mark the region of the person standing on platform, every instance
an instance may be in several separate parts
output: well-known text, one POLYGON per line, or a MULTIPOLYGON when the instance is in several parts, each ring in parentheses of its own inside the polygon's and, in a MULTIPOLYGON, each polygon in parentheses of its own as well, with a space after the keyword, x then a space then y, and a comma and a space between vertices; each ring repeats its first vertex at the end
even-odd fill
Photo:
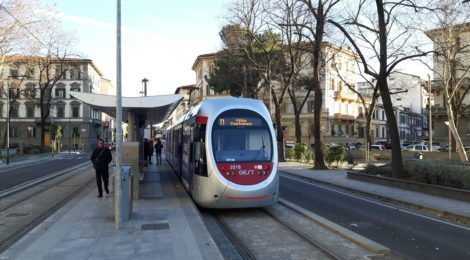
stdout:
POLYGON ((152 158, 154 151, 154 146, 153 139, 151 139, 149 140, 148 149, 148 158, 149 164, 153 164, 152 162, 152 158))
POLYGON ((98 147, 94 149, 90 158, 92 163, 95 170, 97 187, 98 187, 98 198, 101 198, 103 194, 102 181, 103 183, 106 194, 109 194, 108 184, 109 182, 109 177, 108 166, 112 159, 112 155, 109 149, 105 148, 103 139, 99 139, 98 143, 98 147))
POLYGON ((143 153, 145 164, 144 166, 148 166, 146 165, 150 162, 148 162, 148 151, 149 151, 148 147, 149 143, 147 138, 144 138, 143 147, 143 153))
POLYGON ((162 164, 161 159, 161 155, 163 146, 161 142, 160 138, 158 138, 156 143, 155 146, 156 158, 156 162, 157 166, 159 164, 161 165, 162 164))

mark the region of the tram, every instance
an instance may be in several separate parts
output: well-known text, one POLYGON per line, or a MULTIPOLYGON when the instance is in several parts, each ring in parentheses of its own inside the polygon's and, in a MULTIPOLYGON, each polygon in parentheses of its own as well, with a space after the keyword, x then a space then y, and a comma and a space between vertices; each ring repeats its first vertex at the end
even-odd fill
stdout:
POLYGON ((211 208, 244 208, 269 206, 277 203, 279 195, 278 161, 276 141, 272 122, 268 111, 264 103, 258 100, 242 98, 211 98, 200 103, 178 120, 166 130, 166 139, 165 152, 167 161, 195 202, 202 207, 211 208))

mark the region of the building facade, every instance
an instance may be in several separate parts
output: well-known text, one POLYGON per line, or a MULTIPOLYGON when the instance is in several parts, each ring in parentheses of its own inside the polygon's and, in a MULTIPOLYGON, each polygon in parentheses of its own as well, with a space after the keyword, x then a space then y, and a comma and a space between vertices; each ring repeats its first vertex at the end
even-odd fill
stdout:
POLYGON ((8 57, 1 70, 0 81, 2 92, 0 99, 0 140, 4 142, 6 132, 7 120, 10 119, 9 140, 11 147, 27 145, 39 145, 41 141, 40 130, 41 126, 40 113, 40 80, 44 80, 45 69, 37 62, 30 62, 34 60, 48 59, 51 64, 46 70, 49 75, 55 75, 57 80, 53 87, 51 92, 49 116, 45 123, 45 145, 49 146, 54 142, 56 146, 65 149, 71 148, 78 149, 90 149, 94 147, 97 139, 101 136, 102 128, 101 114, 71 96, 69 91, 74 91, 90 93, 98 93, 102 74, 90 59, 68 59, 61 61, 48 58, 32 57, 8 57), (61 128, 61 137, 56 138, 53 129, 57 127, 61 128), (7 114, 11 105, 11 115, 7 114))
MULTIPOLYGON (((321 129, 325 143, 343 144, 364 143, 365 121, 363 117, 364 109, 356 92, 360 92, 370 105, 372 94, 366 83, 358 83, 356 79, 358 74, 357 61, 358 57, 352 53, 326 42, 323 47, 326 62, 321 72, 321 87, 323 91, 321 129)), ((398 124, 401 138, 403 142, 418 142, 427 137, 427 118, 422 114, 427 104, 428 95, 423 81, 417 76, 406 73, 402 71, 398 71, 391 74, 389 81, 391 90, 396 93, 393 97, 396 105, 394 109, 398 124)), ((208 86, 206 79, 214 69, 215 53, 198 56, 193 66, 196 76, 196 94, 193 98, 193 104, 216 95, 208 86)), ((313 144, 314 92, 312 92, 304 106, 300 115, 301 133, 302 133, 301 142, 313 144)), ((389 141, 385 112, 380 99, 373 114, 370 131, 373 142, 384 141, 389 141)), ((285 128, 284 135, 284 140, 289 143, 295 143, 295 120, 294 107, 290 98, 287 94, 281 106, 282 123, 285 128)), ((271 104, 269 90, 260 91, 258 98, 264 102, 274 116, 274 110, 271 104)), ((303 99, 307 92, 304 88, 300 87, 295 90, 298 99, 303 99)), ((305 76, 311 75, 312 70, 309 65, 300 73, 305 76)), ((280 92, 279 83, 273 80, 274 91, 280 92)), ((310 53, 306 53, 306 59, 311 59, 310 53)))
POLYGON ((452 82, 453 86, 459 85, 458 90, 454 95, 460 104, 457 109, 459 113, 454 109, 454 115, 459 114, 460 116, 457 125, 457 129, 464 146, 470 146, 470 73, 469 69, 470 65, 470 23, 466 23, 448 27, 435 29, 425 33, 433 42, 433 47, 436 52, 447 52, 447 55, 435 55, 433 65, 434 79, 432 82, 432 90, 434 97, 434 104, 432 107, 432 116, 434 133, 433 140, 440 143, 441 145, 449 143, 449 129, 445 122, 449 120, 447 113, 446 101, 443 80, 452 82), (444 61, 444 57, 451 57, 454 65, 450 66, 444 61))

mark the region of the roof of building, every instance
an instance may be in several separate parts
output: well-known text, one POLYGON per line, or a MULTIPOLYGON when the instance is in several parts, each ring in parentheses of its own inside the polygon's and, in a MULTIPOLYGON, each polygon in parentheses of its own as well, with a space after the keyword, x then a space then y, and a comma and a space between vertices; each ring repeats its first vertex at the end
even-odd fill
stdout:
MULTIPOLYGON (((161 123, 167 119, 183 98, 183 94, 171 94, 169 95, 165 95, 141 97, 122 97, 122 119, 123 121, 127 120, 128 112, 134 112, 138 118, 141 118, 147 122, 153 124, 161 123)), ((93 107, 95 109, 105 113, 113 117, 116 115, 116 96, 111 95, 94 94, 70 91, 70 95, 93 107)))
POLYGON ((199 61, 200 60, 204 58, 212 58, 216 56, 216 53, 211 53, 207 54, 203 54, 198 56, 193 64, 192 69, 193 70, 194 70, 196 66, 199 61))
POLYGON ((195 90, 199 88, 194 84, 190 84, 192 85, 186 85, 178 87, 175 91, 175 94, 179 94, 181 91, 186 90, 195 90))
POLYGON ((97 73, 101 76, 103 76, 103 74, 99 69, 93 62, 91 59, 75 58, 62 58, 52 57, 32 56, 5 56, 5 62, 13 61, 19 62, 23 62, 30 61, 34 59, 41 60, 61 61, 72 62, 81 62, 90 63, 90 64, 97 73))

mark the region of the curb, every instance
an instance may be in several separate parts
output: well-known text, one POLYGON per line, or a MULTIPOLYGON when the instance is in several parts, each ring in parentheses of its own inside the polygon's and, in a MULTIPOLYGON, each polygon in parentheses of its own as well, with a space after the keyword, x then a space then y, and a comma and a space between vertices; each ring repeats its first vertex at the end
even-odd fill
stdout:
POLYGON ((303 208, 298 206, 283 199, 279 199, 279 202, 285 206, 290 209, 298 212, 302 215, 328 229, 346 238, 374 253, 381 254, 390 254, 391 250, 388 248, 363 236, 356 233, 322 217, 311 212, 303 208))
POLYGON ((323 184, 349 191, 355 193, 378 199, 384 201, 389 202, 410 208, 412 209, 419 210, 435 215, 442 218, 449 218, 457 220, 464 224, 470 224, 470 216, 459 215, 455 213, 437 209, 401 200, 387 197, 373 193, 368 192, 359 190, 325 181, 312 178, 285 171, 286 170, 279 170, 281 173, 299 178, 317 183, 323 184))

